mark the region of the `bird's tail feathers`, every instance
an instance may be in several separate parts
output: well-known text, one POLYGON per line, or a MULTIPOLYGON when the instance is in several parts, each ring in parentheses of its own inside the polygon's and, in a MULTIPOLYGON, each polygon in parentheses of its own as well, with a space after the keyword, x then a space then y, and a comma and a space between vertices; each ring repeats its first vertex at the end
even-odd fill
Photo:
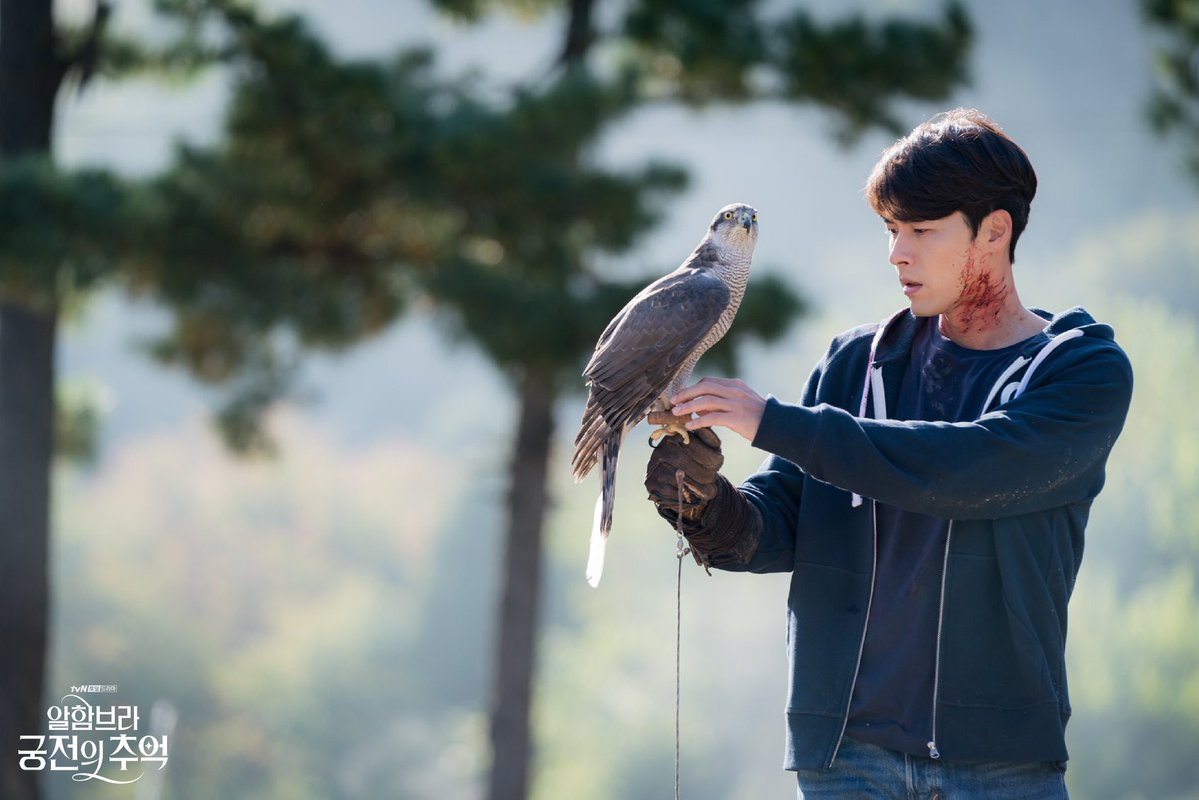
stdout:
POLYGON ((621 440, 620 435, 611 435, 603 442, 603 459, 601 465, 601 493, 596 503, 586 571, 587 582, 594 588, 598 586, 603 572, 607 540, 611 530, 613 517, 616 476, 616 470, 621 440))
POLYGON ((593 588, 598 587, 603 571, 605 561, 607 538, 603 531, 601 522, 603 503, 603 496, 601 495, 596 502, 586 570, 586 578, 589 585, 593 588))
POLYGON ((601 447, 605 438, 610 431, 603 417, 594 406, 589 404, 581 427, 575 441, 576 448, 572 461, 574 479, 577 484, 582 481, 598 461, 601 447))

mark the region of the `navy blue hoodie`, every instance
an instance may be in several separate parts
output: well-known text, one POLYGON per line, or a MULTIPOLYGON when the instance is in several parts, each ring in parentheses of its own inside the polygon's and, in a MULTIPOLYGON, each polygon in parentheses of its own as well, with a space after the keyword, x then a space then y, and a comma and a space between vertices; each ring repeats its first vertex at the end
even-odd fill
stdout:
MULTIPOLYGON (((872 598, 876 554, 875 501, 950 520, 944 563, 929 749, 944 759, 1025 762, 1067 760, 1063 731, 1070 714, 1065 669, 1067 607, 1083 552, 1084 532, 1091 504, 1103 486, 1105 461, 1124 423, 1132 391, 1132 368, 1109 328, 1078 307, 1051 319, 1045 339, 1034 338, 1001 378, 975 420, 957 423, 886 420, 908 362, 917 320, 906 309, 882 324, 864 326, 839 335, 808 380, 800 405, 769 398, 754 444, 773 455, 737 490, 751 505, 757 547, 705 554, 712 566, 734 571, 791 572, 787 640, 790 668, 785 766, 789 769, 828 767, 834 760, 846 723, 872 598)), ((698 528, 731 516, 709 507, 698 528)), ((719 496, 711 505, 742 501, 719 496)))

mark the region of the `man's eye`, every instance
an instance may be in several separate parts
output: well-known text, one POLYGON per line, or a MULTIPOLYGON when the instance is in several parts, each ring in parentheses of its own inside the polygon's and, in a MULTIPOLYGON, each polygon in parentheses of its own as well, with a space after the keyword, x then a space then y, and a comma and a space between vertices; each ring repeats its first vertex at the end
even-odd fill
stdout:
POLYGON ((929 229, 925 228, 915 228, 914 227, 913 232, 919 235, 928 232, 929 229))

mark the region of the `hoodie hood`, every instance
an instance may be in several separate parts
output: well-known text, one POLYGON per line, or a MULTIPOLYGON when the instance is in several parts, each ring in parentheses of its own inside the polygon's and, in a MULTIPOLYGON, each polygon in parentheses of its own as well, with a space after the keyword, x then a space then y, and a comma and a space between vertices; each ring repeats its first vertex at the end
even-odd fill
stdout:
POLYGON ((1072 330, 1080 330, 1086 335, 1114 342, 1114 331, 1111 326, 1104 323, 1097 322, 1086 309, 1077 306, 1055 315, 1040 309, 1032 309, 1034 313, 1049 321, 1049 325, 1044 332, 1052 338, 1072 330))

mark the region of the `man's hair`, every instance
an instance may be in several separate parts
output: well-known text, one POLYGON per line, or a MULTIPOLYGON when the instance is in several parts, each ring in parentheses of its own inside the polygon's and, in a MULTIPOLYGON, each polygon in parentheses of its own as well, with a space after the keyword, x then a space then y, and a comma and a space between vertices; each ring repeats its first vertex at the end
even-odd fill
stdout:
POLYGON ((1037 179, 1027 155, 993 120, 977 110, 958 108, 924 122, 885 151, 869 176, 866 186, 867 198, 875 211, 885 218, 907 222, 939 219, 958 211, 963 213, 976 237, 984 217, 998 209, 1006 210, 1012 217, 1009 257, 1014 263, 1016 242, 1028 223, 1030 206, 1036 191, 1037 179))

